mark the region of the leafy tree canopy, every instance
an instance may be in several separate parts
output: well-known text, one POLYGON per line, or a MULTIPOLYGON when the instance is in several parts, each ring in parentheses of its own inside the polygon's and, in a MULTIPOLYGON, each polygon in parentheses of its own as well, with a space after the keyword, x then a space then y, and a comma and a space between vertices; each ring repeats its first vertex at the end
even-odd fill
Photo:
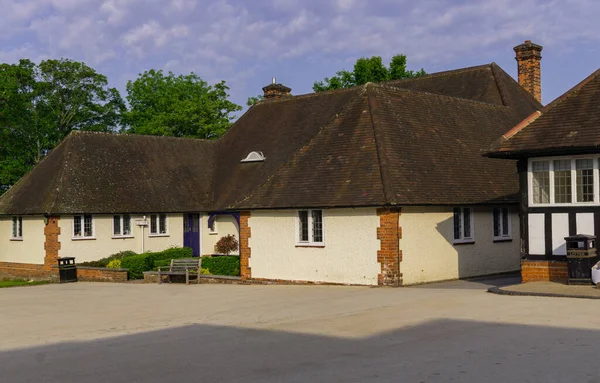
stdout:
POLYGON ((384 81, 418 77, 425 75, 424 68, 417 71, 408 70, 406 66, 407 61, 405 55, 400 54, 394 56, 391 61, 389 67, 385 67, 380 56, 374 56, 370 58, 361 58, 356 61, 353 71, 341 70, 337 72, 335 76, 314 83, 313 90, 317 92, 363 85, 369 82, 375 83, 384 81))
POLYGON ((22 60, 17 64, 0 64, 0 194, 21 177, 72 130, 110 131, 118 128, 122 110, 126 107, 116 89, 107 87, 107 78, 83 63, 66 59, 42 61, 38 66, 29 60, 22 60))
POLYGON ((127 98, 130 108, 124 117, 128 133, 211 139, 217 138, 224 134, 231 125, 234 118, 232 113, 241 110, 241 107, 229 101, 227 91, 229 89, 223 81, 211 86, 194 73, 176 76, 170 72, 166 75, 160 70, 152 70, 142 73, 136 80, 127 82, 127 98))

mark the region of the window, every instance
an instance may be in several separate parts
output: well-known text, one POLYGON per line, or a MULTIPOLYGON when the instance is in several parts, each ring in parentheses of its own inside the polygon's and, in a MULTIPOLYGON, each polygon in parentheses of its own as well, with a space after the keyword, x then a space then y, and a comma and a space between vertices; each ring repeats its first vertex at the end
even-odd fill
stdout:
POLYGON ((593 159, 576 159, 576 180, 577 198, 577 202, 594 202, 593 159))
POLYGON ((599 186, 599 155, 585 155, 572 158, 558 157, 547 159, 531 159, 529 165, 529 197, 530 205, 552 205, 589 204, 600 205, 599 186))
POLYGON ((469 243, 474 242, 473 231, 473 220, 472 209, 468 207, 455 207, 453 216, 454 236, 454 243, 469 243))
POLYGON ((93 220, 92 215, 75 215, 73 218, 73 238, 94 238, 94 233, 93 220))
POLYGON ((113 220, 113 237, 123 237, 132 236, 131 225, 131 216, 128 214, 121 215, 114 215, 113 220))
POLYGON ((510 216, 508 208, 493 208, 493 232, 494 240, 498 240, 509 239, 511 238, 510 216))
POLYGON ((532 177, 533 199, 533 204, 550 203, 550 168, 549 161, 533 161, 532 164, 532 177))
POLYGON ((150 235, 167 235, 167 214, 152 214, 150 218, 150 235))
POLYGON ((555 203, 568 203, 572 202, 571 179, 571 160, 555 160, 553 166, 554 164, 554 183, 555 203))
POLYGON ((12 232, 11 239, 16 239, 18 240, 22 239, 23 234, 22 231, 22 217, 21 217, 16 216, 12 217, 12 232))
POLYGON ((210 216, 209 219, 209 225, 208 230, 209 234, 217 234, 217 215, 213 216, 212 221, 210 221, 210 216))
POLYGON ((297 241, 299 245, 313 246, 314 245, 324 245, 324 240, 323 219, 322 210, 300 210, 298 213, 298 234, 297 241))

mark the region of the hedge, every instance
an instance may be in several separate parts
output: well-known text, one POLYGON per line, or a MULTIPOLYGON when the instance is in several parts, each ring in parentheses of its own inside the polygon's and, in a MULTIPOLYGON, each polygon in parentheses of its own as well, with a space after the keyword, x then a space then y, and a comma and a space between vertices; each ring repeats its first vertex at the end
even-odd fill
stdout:
MULTIPOLYGON (((153 263, 160 261, 168 260, 169 262, 167 265, 170 265, 170 261, 171 259, 192 258, 193 256, 193 250, 187 247, 179 248, 173 247, 160 252, 152 252, 146 253, 152 259, 153 263)), ((156 266, 163 266, 161 265, 155 265, 156 266)))
POLYGON ((239 276, 240 274, 240 256, 219 256, 217 257, 203 257, 202 260, 201 267, 208 270, 212 275, 239 276))
POLYGON ((153 262, 150 256, 148 256, 152 253, 145 253, 143 254, 135 255, 123 258, 121 261, 121 267, 129 270, 129 279, 143 279, 143 272, 152 270, 153 266, 153 262))
POLYGON ((106 268, 111 261, 116 260, 121 260, 126 257, 137 255, 134 251, 123 251, 110 255, 110 256, 96 261, 92 261, 80 263, 77 264, 81 266, 94 267, 106 268))

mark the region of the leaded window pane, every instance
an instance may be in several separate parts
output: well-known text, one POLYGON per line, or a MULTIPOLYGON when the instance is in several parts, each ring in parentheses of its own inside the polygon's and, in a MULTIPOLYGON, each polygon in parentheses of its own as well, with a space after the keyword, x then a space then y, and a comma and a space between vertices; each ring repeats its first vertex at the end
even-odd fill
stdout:
POLYGON ((532 163, 532 175, 533 180, 532 184, 533 194, 533 204, 550 203, 550 182, 549 161, 536 161, 532 163))
POLYGON ((453 224, 454 226, 454 239, 458 241, 461 237, 461 208, 454 208, 453 224))
POLYGON ((159 219, 159 226, 160 234, 166 234, 167 232, 167 224, 166 220, 167 220, 166 214, 160 214, 159 219))
POLYGON ((508 208, 502 208, 502 235, 507 237, 510 236, 509 229, 509 218, 508 208))
POLYGON ((300 211, 298 212, 299 220, 299 241, 302 242, 308 242, 309 240, 309 230, 308 215, 308 211, 300 211))
POLYGON ((571 171, 571 160, 554 160, 554 181, 555 203, 572 203, 571 171))
POLYGON ((494 237, 500 237, 501 235, 500 229, 501 227, 500 221, 501 221, 501 212, 499 208, 494 208, 493 211, 493 233, 494 237))
POLYGON ((313 226, 313 242, 323 242, 323 232, 322 211, 320 210, 313 210, 312 212, 313 226))
POLYGON ((158 228, 157 215, 151 215, 150 224, 150 233, 153 234, 157 234, 158 230, 158 228))
POLYGON ((593 183, 593 159, 577 159, 576 162, 576 176, 577 198, 577 202, 593 202, 594 198, 593 183))
POLYGON ((81 218, 83 217, 79 216, 74 216, 73 225, 73 234, 75 237, 79 237, 82 235, 81 218))
POLYGON ((120 235, 121 235, 121 216, 117 215, 116 214, 113 218, 113 234, 117 236, 120 235))
POLYGON ((470 238, 472 237, 471 232, 471 208, 463 208, 463 220, 464 234, 464 238, 470 238))
POLYGON ((123 214, 123 224, 122 222, 123 230, 123 235, 131 235, 131 217, 129 214, 125 214, 124 216, 123 214))
POLYGON ((92 237, 93 235, 92 215, 84 215, 84 236, 88 237, 92 237))
POLYGON ((12 220, 12 236, 13 238, 17 238, 18 236, 18 217, 13 217, 12 220))
POLYGON ((23 234, 22 217, 18 217, 18 237, 21 238, 22 238, 23 234))

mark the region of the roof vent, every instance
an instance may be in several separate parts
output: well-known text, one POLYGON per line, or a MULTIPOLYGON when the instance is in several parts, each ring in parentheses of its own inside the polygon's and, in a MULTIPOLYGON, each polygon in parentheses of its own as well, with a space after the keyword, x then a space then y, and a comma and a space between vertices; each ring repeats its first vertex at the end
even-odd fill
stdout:
POLYGON ((253 151, 249 153, 247 157, 241 160, 242 163, 251 162, 263 162, 265 159, 264 153, 256 151, 253 151))

